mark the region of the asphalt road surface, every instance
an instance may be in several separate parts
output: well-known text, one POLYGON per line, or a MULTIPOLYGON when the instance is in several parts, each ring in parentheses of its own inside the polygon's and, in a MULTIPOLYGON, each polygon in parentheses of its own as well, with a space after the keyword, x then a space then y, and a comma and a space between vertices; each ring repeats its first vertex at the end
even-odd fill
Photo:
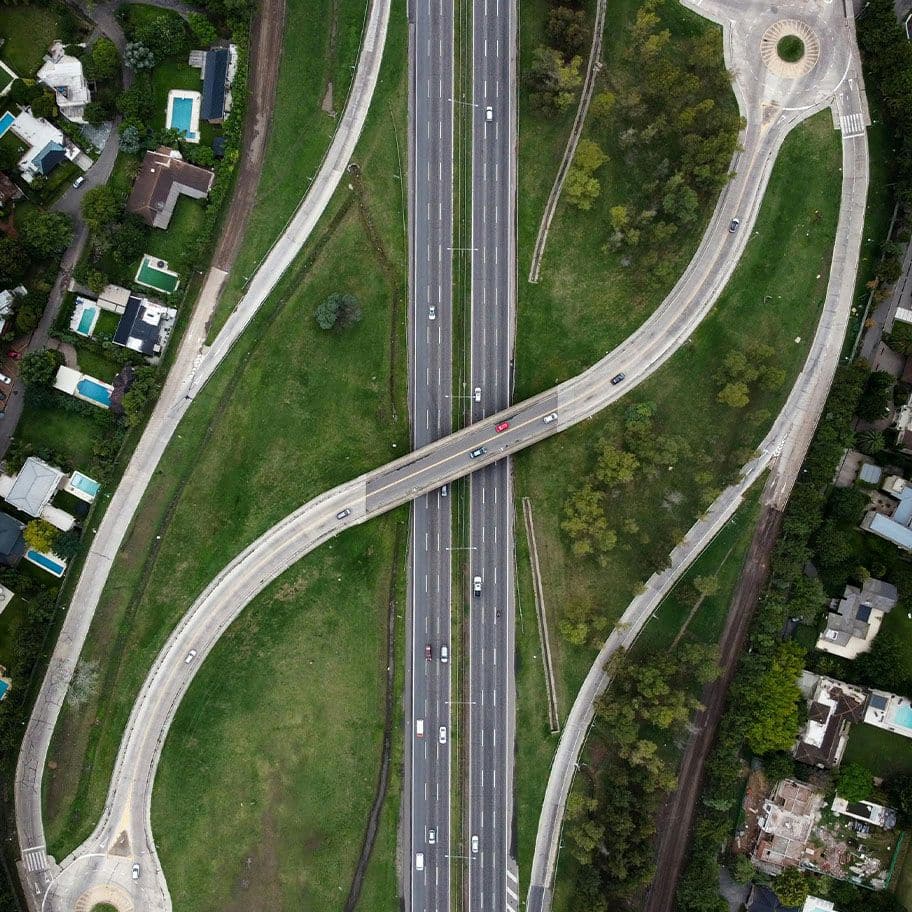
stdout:
MULTIPOLYGON (((468 687, 465 693, 468 789, 465 795, 468 903, 470 910, 516 910, 519 899, 515 864, 510 857, 515 703, 514 674, 513 492, 509 459, 504 459, 470 476, 469 541, 468 687)), ((471 421, 485 424, 499 436, 510 431, 497 431, 489 416, 507 409, 511 398, 516 259, 515 254, 514 155, 515 151, 514 62, 515 3, 511 0, 474 0, 472 22, 473 105, 472 109, 471 352, 471 421)))
MULTIPOLYGON (((416 0, 410 48, 411 78, 410 209, 411 237, 410 388, 413 443, 417 449, 452 431, 452 324, 453 108, 454 12, 449 0, 416 0)), ((438 487, 413 502, 410 548, 409 606, 411 622, 407 663, 406 764, 410 770, 407 803, 410 839, 410 875, 405 877, 407 907, 418 912, 446 912, 450 909, 451 831, 451 662, 460 659, 451 642, 451 499, 447 490, 438 487)))

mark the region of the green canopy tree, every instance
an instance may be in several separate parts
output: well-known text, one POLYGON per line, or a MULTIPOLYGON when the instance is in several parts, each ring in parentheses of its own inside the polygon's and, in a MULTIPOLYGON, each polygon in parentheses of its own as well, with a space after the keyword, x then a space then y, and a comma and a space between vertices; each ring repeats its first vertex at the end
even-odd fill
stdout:
POLYGON ((747 743, 753 752, 760 755, 779 750, 790 750, 795 740, 799 726, 798 706, 801 696, 797 683, 803 667, 804 655, 800 647, 791 641, 780 645, 770 661, 767 671, 760 679, 755 690, 748 700, 748 722, 745 732, 747 743))

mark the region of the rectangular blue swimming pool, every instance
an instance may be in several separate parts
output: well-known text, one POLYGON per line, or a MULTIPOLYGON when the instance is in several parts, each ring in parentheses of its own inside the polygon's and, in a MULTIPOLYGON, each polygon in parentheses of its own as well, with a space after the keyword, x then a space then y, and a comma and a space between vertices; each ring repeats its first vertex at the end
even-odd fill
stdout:
POLYGON ((9 130, 16 118, 13 114, 7 111, 0 118, 0 138, 9 130))
POLYGON ((912 707, 905 704, 897 705, 894 717, 894 724, 907 729, 912 730, 912 707))
POLYGON ((44 554, 40 552, 31 549, 26 552, 25 557, 30 561, 56 576, 61 577, 65 571, 65 565, 61 564, 44 554))
POLYGON ((9 689, 9 686, 6 681, 0 680, 0 700, 2 700, 6 695, 9 689))
POLYGON ((96 315, 97 311, 95 308, 85 307, 82 314, 77 330, 77 333, 87 336, 91 331, 96 315))
POLYGON ((95 402, 104 407, 109 407, 111 399, 111 392, 104 386, 94 381, 84 377, 77 384, 76 389, 82 396, 95 402))
POLYGON ((73 473, 70 480, 70 484, 90 497, 95 497, 100 487, 100 483, 88 477, 77 471, 73 473))
POLYGON ((193 99, 189 98, 174 98, 172 105, 171 127, 175 128, 181 132, 186 136, 192 135, 191 129, 192 121, 193 99))

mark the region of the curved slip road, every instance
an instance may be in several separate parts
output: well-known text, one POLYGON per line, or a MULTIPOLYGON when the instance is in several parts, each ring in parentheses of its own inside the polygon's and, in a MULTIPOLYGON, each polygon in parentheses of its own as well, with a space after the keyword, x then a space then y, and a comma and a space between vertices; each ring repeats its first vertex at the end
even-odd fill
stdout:
MULTIPOLYGON (((20 871, 26 895, 34 908, 46 907, 45 893, 59 870, 46 851, 41 802, 42 777, 53 730, 110 569, 154 471, 174 431, 195 396, 222 361, 307 240, 341 180, 362 130, 378 77, 390 11, 390 0, 373 0, 365 26, 359 60, 346 108, 317 176, 286 229, 270 251, 210 349, 206 347, 207 322, 212 313, 202 302, 214 302, 227 273, 212 268, 156 407, 103 518, 89 552, 34 707, 18 757, 15 784, 15 809, 21 855, 20 871)), ((163 878, 159 875, 163 908, 171 908, 163 878)))

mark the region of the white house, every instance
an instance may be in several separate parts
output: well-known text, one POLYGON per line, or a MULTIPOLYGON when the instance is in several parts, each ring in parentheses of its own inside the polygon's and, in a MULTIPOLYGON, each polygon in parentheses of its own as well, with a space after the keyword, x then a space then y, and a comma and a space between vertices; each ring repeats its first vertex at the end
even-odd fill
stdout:
POLYGON ((77 58, 66 54, 61 41, 56 41, 51 45, 49 54, 44 57, 45 62, 37 73, 37 79, 54 90, 57 105, 64 116, 75 123, 84 123, 84 108, 91 100, 91 95, 85 78, 81 61, 77 58))
POLYGON ((17 115, 10 128, 13 133, 30 147, 17 165, 26 182, 31 183, 37 175, 46 176, 64 159, 72 161, 86 157, 81 155, 81 150, 73 143, 56 127, 45 119, 36 117, 27 109, 17 115))

